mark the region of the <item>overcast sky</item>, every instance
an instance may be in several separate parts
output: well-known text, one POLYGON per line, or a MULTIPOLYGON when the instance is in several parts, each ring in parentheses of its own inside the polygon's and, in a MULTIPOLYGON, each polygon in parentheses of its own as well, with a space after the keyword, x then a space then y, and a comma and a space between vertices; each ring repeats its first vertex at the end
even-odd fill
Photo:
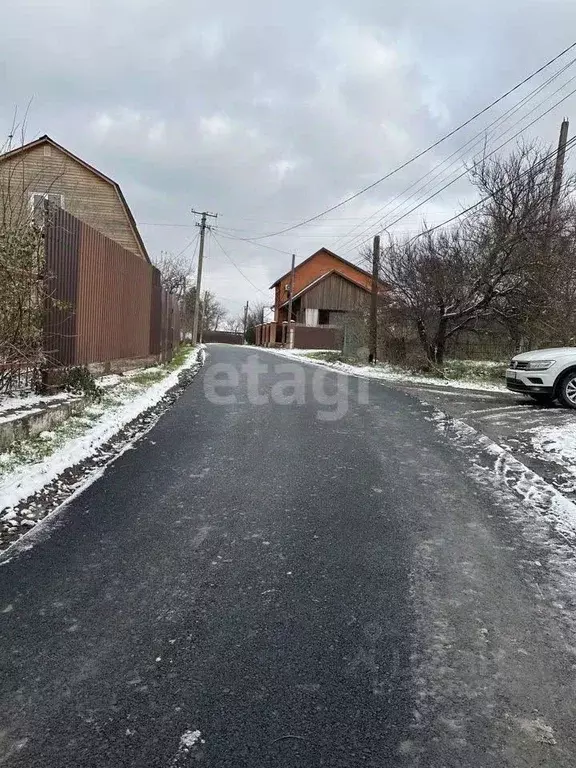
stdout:
MULTIPOLYGON (((394 202, 394 198, 530 91, 528 87, 432 153, 366 194, 311 226, 260 242, 286 254, 229 238, 233 235, 251 237, 276 231, 319 212, 380 177, 494 99, 573 41, 576 24, 575 0, 485 0, 481 3, 460 0, 281 0, 216 0, 202 4, 185 0, 21 0, 4 6, 0 34, 0 132, 6 138, 16 106, 22 112, 30 100, 27 139, 47 133, 121 184, 152 257, 163 249, 179 253, 196 235, 191 207, 219 212, 217 239, 259 291, 236 270, 213 239, 209 244, 205 283, 235 315, 245 301, 270 301, 269 284, 288 269, 292 250, 300 261, 323 244, 356 261, 359 243, 373 235, 381 218, 388 224, 462 169, 461 158, 416 199, 406 200, 417 187, 394 202), (363 219, 388 204, 371 222, 363 219)), ((395 229, 400 232, 416 231, 423 218, 431 224, 444 220, 474 193, 461 181, 403 220, 395 229)), ((575 87, 576 64, 499 128, 505 139, 575 87), (513 129, 512 125, 531 109, 536 110, 513 129)), ((561 117, 573 116, 574 96, 527 132, 555 144, 561 117)), ((497 146, 497 134, 489 134, 489 147, 497 146)), ((559 67, 533 81, 532 88, 559 67)), ((480 147, 469 146, 467 158, 480 147)))

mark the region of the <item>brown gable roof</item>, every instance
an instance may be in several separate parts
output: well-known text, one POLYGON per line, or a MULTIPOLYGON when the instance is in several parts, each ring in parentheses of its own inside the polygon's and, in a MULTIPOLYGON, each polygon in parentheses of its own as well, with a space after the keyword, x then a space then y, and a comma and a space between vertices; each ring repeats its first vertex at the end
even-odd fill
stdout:
MULTIPOLYGON (((368 294, 372 292, 363 285, 351 279, 351 278, 335 269, 332 269, 317 278, 303 288, 291 298, 293 301, 305 294, 311 289, 332 275, 336 275, 342 279, 345 280, 368 294)), ((289 300, 287 300, 278 306, 281 308, 288 305, 289 300)))
POLYGON ((36 147, 48 143, 66 155, 109 184, 113 187, 124 209, 129 221, 132 230, 146 260, 151 264, 151 261, 139 232, 136 222, 118 183, 95 168, 83 160, 55 141, 47 135, 43 135, 37 139, 0 155, 0 162, 36 147))
MULTIPOLYGON (((335 253, 324 247, 323 247, 302 262, 296 265, 295 269, 297 269, 310 261, 323 252, 328 254, 346 265, 371 278, 372 274, 362 269, 355 264, 346 260, 335 253)), ((287 277, 291 274, 290 269, 289 271, 276 280, 270 287, 270 289, 274 288, 287 277)))

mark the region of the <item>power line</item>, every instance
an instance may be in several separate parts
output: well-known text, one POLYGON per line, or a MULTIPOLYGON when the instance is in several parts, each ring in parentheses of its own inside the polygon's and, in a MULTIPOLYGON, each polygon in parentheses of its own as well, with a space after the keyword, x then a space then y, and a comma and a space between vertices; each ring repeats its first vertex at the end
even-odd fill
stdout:
MULTIPOLYGON (((445 184, 438 190, 426 198, 411 209, 407 213, 400 216, 387 225, 386 229, 391 228, 401 221, 407 216, 421 207, 469 173, 469 169, 466 169, 453 179, 445 184)), ((489 153, 484 156, 484 159, 493 155, 516 138, 522 133, 544 117, 569 98, 576 93, 576 88, 557 102, 555 104, 532 121, 526 126, 489 153)), ((354 246, 361 247, 372 238, 370 237, 354 246)))
POLYGON ((232 258, 226 251, 213 231, 212 236, 214 240, 225 256, 237 270, 241 275, 253 288, 261 293, 266 296, 268 296, 268 293, 257 287, 245 274, 232 258))
POLYGON ((176 254, 174 258, 176 259, 183 255, 191 246, 197 243, 199 238, 199 234, 197 233, 195 237, 191 240, 188 243, 180 252, 176 254))
POLYGON ((248 238, 243 238, 233 235, 227 234, 227 230, 219 229, 219 233, 225 238, 230 240, 249 243, 265 249, 274 251, 280 253, 284 255, 292 255, 292 252, 280 249, 267 245, 260 243, 248 238))
MULTIPOLYGON (((503 191, 513 183, 534 171, 534 168, 546 163, 560 151, 556 149, 543 158, 534 166, 528 168, 515 179, 505 184, 467 208, 457 214, 437 225, 427 229, 419 233, 407 242, 411 243, 418 239, 452 223, 463 216, 471 212, 494 197, 494 195, 503 191)), ((571 149, 576 141, 576 136, 567 142, 565 148, 567 153, 571 149)))
POLYGON ((318 219, 336 210, 385 181, 441 144, 509 96, 558 60, 569 51, 576 47, 576 41, 514 86, 464 122, 414 156, 380 178, 339 202, 323 211, 289 227, 270 233, 256 237, 251 239, 264 239, 276 236, 300 227, 318 219))
MULTIPOLYGON (((473 148, 483 140, 487 141, 489 131, 505 121, 524 106, 571 67, 576 61, 576 56, 545 81, 520 100, 467 141, 446 158, 432 168, 426 173, 388 201, 376 211, 364 218, 362 223, 366 224, 386 210, 395 202, 399 200, 403 201, 389 212, 392 213, 402 207, 407 201, 404 195, 439 169, 443 167, 451 158, 457 158, 447 166, 446 171, 457 162, 460 157, 464 155, 467 147, 473 148)), ((429 182, 419 187, 408 199, 414 198, 419 192, 424 190, 436 179, 443 175, 444 170, 431 178, 429 182)), ((363 224, 359 223, 351 228, 347 234, 339 238, 335 246, 336 248, 363 224)), ((535 109, 543 104, 576 78, 572 77, 558 89, 541 101, 535 109)), ((533 109, 527 113, 503 132, 500 136, 504 135, 532 113, 533 109)), ((363 236, 365 230, 354 237, 348 244, 351 248, 356 239, 363 236)), ((383 216, 375 226, 383 222, 383 216)))
MULTIPOLYGON (((191 224, 179 222, 178 223, 164 222, 137 222, 138 227, 145 226, 153 226, 171 228, 195 228, 196 224, 191 224)), ((253 219, 249 217, 237 217, 244 222, 255 221, 273 224, 290 224, 294 220, 278 219, 253 219)), ((347 221, 354 221, 363 220, 365 216, 352 216, 350 217, 324 218, 324 222, 338 222, 343 223, 347 221)), ((232 231, 240 231, 240 228, 229 227, 225 228, 232 231)))

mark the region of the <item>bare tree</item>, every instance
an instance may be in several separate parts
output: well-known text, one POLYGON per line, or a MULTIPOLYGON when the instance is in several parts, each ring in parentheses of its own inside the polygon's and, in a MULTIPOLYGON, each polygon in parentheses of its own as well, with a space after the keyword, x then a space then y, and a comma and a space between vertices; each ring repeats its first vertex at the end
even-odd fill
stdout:
MULTIPOLYGON (((429 364, 443 365, 447 345, 465 330, 496 322, 505 327, 516 344, 528 327, 543 326, 548 306, 554 303, 559 282, 557 277, 574 242, 569 211, 569 194, 574 186, 572 178, 566 181, 554 216, 550 216, 553 164, 549 161, 553 153, 533 145, 521 145, 508 157, 480 158, 470 169, 470 178, 485 202, 451 228, 423 232, 415 238, 399 241, 391 239, 383 253, 381 276, 391 287, 391 304, 407 326, 414 328, 429 364)), ((576 295, 576 284, 568 294, 576 295)))
MULTIPOLYGON (((28 190, 29 180, 24 174, 22 162, 6 164, 2 159, 2 155, 14 148, 12 142, 18 126, 13 125, 9 139, 0 150, 0 392, 10 392, 31 384, 30 373, 37 371, 44 362, 43 335, 44 317, 52 299, 46 289, 44 242, 44 229, 51 209, 47 200, 39 212, 31 208, 28 190)), ((21 125, 22 145, 25 126, 21 125)))
POLYGON ((468 237, 467 224, 460 226, 425 234, 418 238, 401 242, 391 241, 383 253, 381 277, 390 285, 397 310, 414 329, 428 361, 435 365, 443 365, 447 342, 488 312, 494 300, 509 290, 508 273, 505 265, 487 261, 475 242, 468 237))
POLYGON ((520 145, 508 156, 491 158, 475 164, 470 170, 470 178, 482 196, 489 199, 470 221, 470 227, 487 257, 506 265, 515 276, 515 287, 494 303, 494 314, 509 334, 515 345, 519 347, 523 338, 530 337, 535 340, 556 334, 553 317, 559 293, 563 291, 563 281, 567 276, 566 267, 571 267, 574 242, 574 213, 571 195, 575 188, 575 176, 568 176, 564 181, 556 207, 551 211, 551 202, 554 168, 554 153, 550 150, 533 143, 520 145))
POLYGON ((189 257, 187 257, 183 254, 175 255, 167 251, 161 251, 159 256, 154 260, 155 266, 160 270, 162 287, 170 294, 175 295, 181 298, 185 295, 186 291, 192 280, 189 257))
POLYGON ((232 317, 228 317, 225 322, 224 326, 224 330, 228 331, 232 333, 242 333, 243 329, 243 323, 244 319, 243 314, 240 316, 232 317))
MULTIPOLYGON (((249 307, 249 309, 246 320, 246 341, 250 344, 254 344, 256 340, 256 331, 255 329, 257 325, 263 324, 266 310, 266 304, 262 302, 258 302, 249 307)), ((244 328, 244 317, 242 314, 240 328, 240 333, 244 328)))
POLYGON ((202 322, 204 331, 217 331, 224 321, 227 315, 225 307, 220 303, 212 292, 206 291, 201 301, 202 322))
MULTIPOLYGON (((202 320, 202 331, 211 331, 218 330, 226 320, 227 314, 225 307, 217 300, 215 294, 207 290, 200 299, 200 313, 202 320)), ((192 331, 192 320, 194 313, 194 309, 196 298, 196 287, 192 286, 186 290, 182 299, 182 314, 184 330, 189 333, 192 331)))

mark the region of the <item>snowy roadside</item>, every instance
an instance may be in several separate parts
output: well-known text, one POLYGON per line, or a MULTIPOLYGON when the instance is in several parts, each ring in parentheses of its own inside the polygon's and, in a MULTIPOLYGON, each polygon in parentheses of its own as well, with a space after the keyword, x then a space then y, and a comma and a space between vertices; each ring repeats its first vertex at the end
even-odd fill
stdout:
POLYGON ((42 433, 39 437, 19 445, 0 455, 0 550, 11 544, 23 532, 32 528, 72 495, 79 492, 100 476, 106 465, 115 459, 151 428, 165 409, 169 406, 200 368, 205 358, 205 347, 200 347, 190 351, 180 365, 172 370, 168 367, 142 370, 116 386, 111 392, 106 393, 101 403, 95 403, 77 416, 70 417, 53 431, 42 433))
MULTIPOLYGON (((526 578, 537 585, 539 599, 558 610, 563 620, 576 632, 576 619, 573 608, 576 602, 576 503, 554 484, 530 469, 509 451, 466 423, 434 408, 430 418, 439 431, 467 458, 469 475, 482 487, 497 495, 507 513, 502 519, 489 514, 494 526, 513 524, 509 548, 526 553, 521 565, 526 578)), ((562 440, 553 444, 565 446, 565 454, 574 449, 574 442, 562 440)), ((573 428, 569 433, 574 437, 573 428)))
MULTIPOLYGON (((374 366, 366 365, 354 365, 337 361, 333 362, 314 357, 309 357, 311 350, 266 348, 266 351, 285 357, 294 358, 304 362, 330 368, 342 373, 367 378, 398 383, 410 383, 459 389, 465 389, 503 393, 509 394, 504 385, 494 384, 477 379, 452 379, 414 374, 402 368, 384 363, 380 363, 374 366)), ((325 352, 323 349, 313 352, 325 352)))
POLYGON ((58 394, 49 396, 32 394, 23 396, 13 397, 4 396, 0 398, 0 422, 9 420, 14 417, 13 414, 21 412, 29 413, 31 411, 39 410, 44 406, 54 404, 59 404, 67 401, 73 397, 72 393, 63 392, 58 394))
MULTIPOLYGON (((40 412, 47 407, 55 406, 81 399, 83 394, 76 392, 60 392, 51 395, 30 393, 18 396, 0 395, 0 423, 17 419, 22 416, 40 412)), ((160 366, 152 366, 147 368, 137 368, 127 371, 121 375, 117 374, 109 374, 97 378, 96 383, 98 387, 107 391, 134 378, 141 376, 144 372, 148 375, 154 372, 165 370, 160 366)))
POLYGON ((530 450, 532 455, 543 461, 548 462, 560 468, 561 472, 556 484, 561 488, 562 492, 572 494, 576 493, 576 422, 570 422, 565 424, 539 427, 529 431, 527 436, 530 442, 530 450))

